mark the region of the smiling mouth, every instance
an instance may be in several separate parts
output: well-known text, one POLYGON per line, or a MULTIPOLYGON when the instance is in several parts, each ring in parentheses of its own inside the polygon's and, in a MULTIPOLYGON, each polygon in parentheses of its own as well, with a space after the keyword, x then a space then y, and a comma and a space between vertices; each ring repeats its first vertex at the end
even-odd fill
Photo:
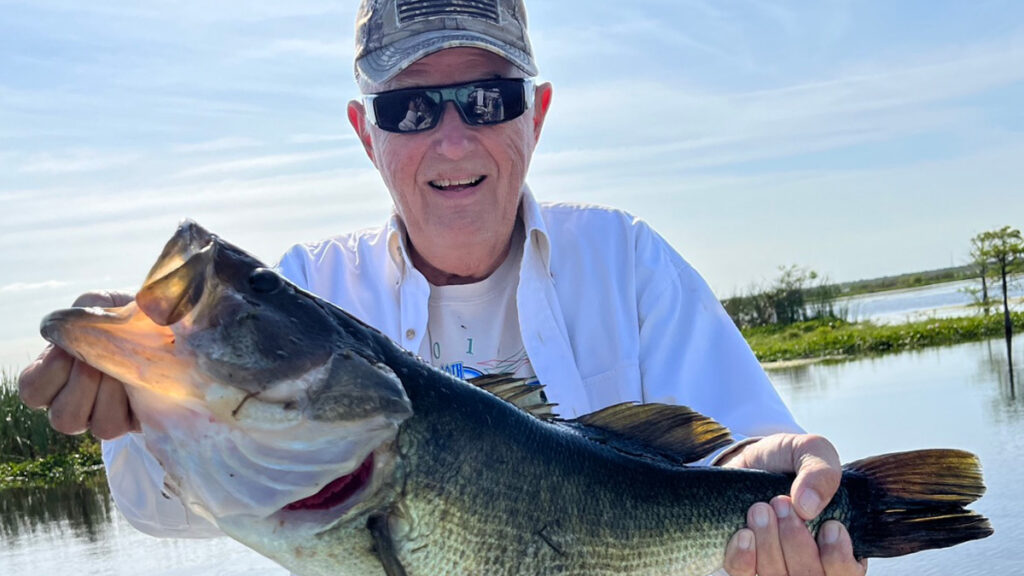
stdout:
POLYGON ((486 176, 480 176, 473 178, 467 178, 455 180, 443 179, 430 181, 429 184, 434 189, 442 191, 456 191, 476 187, 486 179, 486 176))

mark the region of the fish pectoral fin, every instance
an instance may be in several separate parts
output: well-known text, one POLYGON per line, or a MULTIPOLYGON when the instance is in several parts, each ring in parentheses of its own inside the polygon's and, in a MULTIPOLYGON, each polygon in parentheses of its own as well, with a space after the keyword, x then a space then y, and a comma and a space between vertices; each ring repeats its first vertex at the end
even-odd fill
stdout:
POLYGON ((687 407, 654 403, 648 404, 624 403, 611 406, 566 422, 568 426, 572 427, 591 440, 605 444, 614 449, 632 455, 660 459, 676 464, 697 461, 718 449, 729 445, 732 441, 729 430, 714 420, 687 407))
POLYGON ((527 379, 504 373, 499 374, 489 374, 469 379, 468 382, 512 404, 542 420, 548 421, 555 420, 558 416, 553 410, 556 405, 547 401, 543 385, 529 384, 527 379))
POLYGON ((381 563, 383 570, 387 576, 406 576, 406 571, 398 559, 391 534, 387 514, 377 514, 369 517, 367 521, 367 526, 374 544, 374 551, 381 563))

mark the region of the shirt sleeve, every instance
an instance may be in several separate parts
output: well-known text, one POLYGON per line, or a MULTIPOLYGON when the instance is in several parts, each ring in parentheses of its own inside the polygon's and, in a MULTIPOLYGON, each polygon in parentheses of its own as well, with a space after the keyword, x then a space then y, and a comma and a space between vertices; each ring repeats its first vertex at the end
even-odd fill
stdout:
MULTIPOLYGON (((730 429, 735 441, 781 432, 802 432, 744 339, 702 277, 658 235, 645 224, 639 222, 637 233, 637 301, 640 335, 640 367, 644 401, 682 404, 713 418, 730 429)), ((717 451, 701 462, 709 463, 723 451, 717 451)))
POLYGON ((222 532, 213 524, 192 512, 175 496, 163 490, 165 472, 161 466, 145 447, 141 434, 127 434, 116 439, 102 442, 102 455, 112 496, 119 510, 132 526, 149 535, 160 537, 180 537, 203 538, 223 536, 222 532))
POLYGON ((304 245, 298 244, 293 246, 286 252, 282 256, 274 268, 278 273, 303 290, 309 290, 309 283, 307 271, 310 258, 310 254, 304 245))

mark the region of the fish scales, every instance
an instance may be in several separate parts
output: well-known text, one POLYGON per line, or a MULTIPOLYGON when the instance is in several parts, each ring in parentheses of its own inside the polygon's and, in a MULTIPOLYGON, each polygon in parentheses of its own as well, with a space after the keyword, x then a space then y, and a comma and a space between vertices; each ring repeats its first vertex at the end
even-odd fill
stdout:
POLYGON ((402 458, 416 474, 409 474, 399 515, 414 517, 417 525, 405 528, 420 535, 399 545, 399 555, 409 574, 655 574, 704 575, 720 567, 726 542, 745 522, 745 511, 750 505, 787 491, 791 478, 763 473, 735 474, 723 479, 720 470, 672 468, 628 456, 528 416, 502 402, 461 385, 438 378, 429 370, 407 378, 410 398, 422 418, 410 420, 399 433, 402 458), (435 390, 447 385, 453 388, 442 395, 435 390))

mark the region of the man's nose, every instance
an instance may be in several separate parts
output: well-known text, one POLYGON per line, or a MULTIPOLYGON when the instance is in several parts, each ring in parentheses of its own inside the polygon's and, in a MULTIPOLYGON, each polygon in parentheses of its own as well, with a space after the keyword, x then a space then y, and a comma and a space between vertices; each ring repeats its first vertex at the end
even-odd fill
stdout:
POLYGON ((464 157, 472 147, 472 137, 469 133, 470 127, 466 125, 454 103, 447 102, 442 120, 437 128, 437 150, 443 156, 452 160, 458 160, 464 157))

